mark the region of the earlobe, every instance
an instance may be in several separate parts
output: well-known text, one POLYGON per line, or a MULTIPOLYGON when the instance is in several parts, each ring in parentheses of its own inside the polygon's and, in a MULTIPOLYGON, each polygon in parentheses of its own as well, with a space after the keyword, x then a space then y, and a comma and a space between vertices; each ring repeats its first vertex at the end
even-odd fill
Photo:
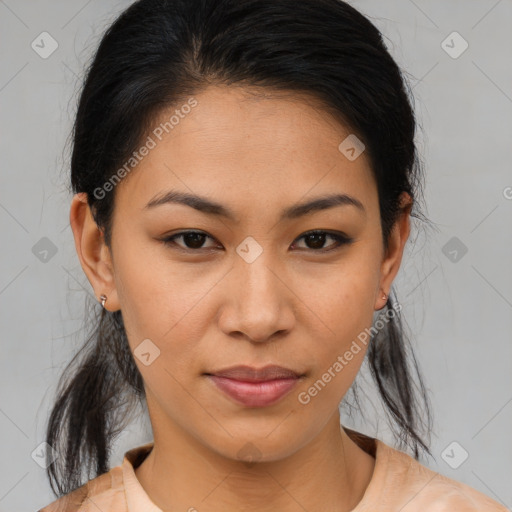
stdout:
POLYGON ((104 308, 113 311, 120 309, 115 283, 111 253, 104 241, 103 233, 99 228, 95 221, 87 201, 87 193, 78 193, 73 197, 70 210, 70 222, 74 238, 76 251, 82 267, 94 291, 95 296, 99 302, 102 293, 109 298, 104 308))

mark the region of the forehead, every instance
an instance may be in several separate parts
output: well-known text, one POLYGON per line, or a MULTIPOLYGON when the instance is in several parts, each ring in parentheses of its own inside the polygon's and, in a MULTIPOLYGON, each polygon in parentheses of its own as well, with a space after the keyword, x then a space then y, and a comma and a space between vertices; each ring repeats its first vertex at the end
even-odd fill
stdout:
POLYGON ((240 87, 214 86, 192 96, 196 106, 186 109, 187 99, 161 112, 152 124, 146 143, 152 147, 119 184, 116 191, 116 207, 135 206, 142 209, 155 194, 171 189, 214 197, 219 201, 243 209, 250 199, 252 207, 262 211, 276 203, 280 205, 296 202, 302 198, 336 191, 357 196, 364 202, 372 202, 378 198, 366 153, 351 161, 340 151, 339 146, 351 133, 349 129, 337 121, 323 108, 321 103, 310 96, 245 89, 240 87))

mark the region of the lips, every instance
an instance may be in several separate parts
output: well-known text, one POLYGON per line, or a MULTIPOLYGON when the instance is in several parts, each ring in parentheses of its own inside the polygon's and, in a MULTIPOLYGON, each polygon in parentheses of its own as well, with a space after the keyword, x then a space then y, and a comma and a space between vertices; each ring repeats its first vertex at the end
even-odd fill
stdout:
POLYGON ((269 365, 263 368, 259 369, 244 365, 240 365, 213 372, 207 374, 226 378, 248 382, 259 382, 280 379, 298 378, 300 374, 290 369, 275 365, 269 365))
POLYGON ((206 374, 216 387, 227 395, 237 403, 249 407, 261 407, 275 404, 293 389, 303 375, 285 367, 271 365, 260 369, 247 366, 236 366, 206 374))

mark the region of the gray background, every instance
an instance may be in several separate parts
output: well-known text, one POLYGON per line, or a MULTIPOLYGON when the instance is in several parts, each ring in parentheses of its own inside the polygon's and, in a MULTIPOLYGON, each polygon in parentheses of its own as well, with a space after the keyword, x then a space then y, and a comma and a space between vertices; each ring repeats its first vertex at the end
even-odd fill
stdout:
MULTIPOLYGON (((394 283, 434 407, 435 427, 431 448, 437 460, 426 464, 434 470, 468 484, 512 508, 512 426, 512 171, 512 65, 512 0, 462 1, 360 0, 351 2, 383 31, 389 50, 411 77, 420 129, 418 142, 426 168, 427 215, 439 228, 425 239, 420 229, 415 243, 409 243, 399 276, 394 283), (456 30, 470 46, 454 59, 443 47, 452 46, 451 52, 460 52, 462 41, 449 35, 456 30), (464 450, 470 455, 454 469, 464 450), (448 446, 450 465, 442 458, 448 446)), ((1 463, 0 472, 0 511, 33 511, 53 500, 44 472, 30 456, 44 439, 45 424, 59 374, 81 340, 84 299, 92 290, 79 265, 68 220, 70 199, 67 189, 69 154, 66 147, 83 70, 104 29, 129 2, 89 0, 29 1, 0 0, 0 53, 1 164, 0 215, 2 238, 0 288, 1 335, 0 402, 1 463), (58 48, 45 60, 30 45, 45 30, 58 42, 58 48), (43 236, 51 240, 57 252, 44 257, 36 250, 43 236)), ((152 438, 146 420, 140 418, 118 439, 112 465, 120 464, 124 451, 152 438)), ((343 422, 392 443, 375 399, 366 422, 347 419, 343 422)))

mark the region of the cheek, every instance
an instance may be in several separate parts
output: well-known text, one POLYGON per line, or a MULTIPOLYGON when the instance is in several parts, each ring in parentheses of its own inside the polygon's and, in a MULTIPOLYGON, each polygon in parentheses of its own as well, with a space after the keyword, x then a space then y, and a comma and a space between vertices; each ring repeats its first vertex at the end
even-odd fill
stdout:
POLYGON ((307 385, 318 382, 312 392, 322 396, 321 401, 331 402, 339 401, 350 387, 360 368, 370 341, 369 330, 372 325, 375 302, 375 290, 378 285, 378 275, 375 271, 375 263, 369 258, 362 257, 338 269, 329 271, 329 279, 312 279, 305 288, 308 290, 306 306, 317 315, 311 316, 311 324, 316 326, 310 335, 316 341, 308 350, 313 362, 314 374, 307 385))
POLYGON ((143 240, 130 244, 125 244, 121 253, 115 264, 116 286, 123 315, 139 337, 153 337, 161 343, 173 337, 176 330, 182 328, 186 321, 187 315, 200 300, 204 294, 200 280, 191 282, 190 276, 183 272, 183 267, 165 257, 165 252, 159 244, 143 240))
POLYGON ((308 293, 303 295, 306 306, 316 313, 321 321, 322 331, 326 337, 334 339, 339 344, 341 340, 347 341, 349 337, 355 336, 372 322, 375 303, 375 291, 378 285, 378 263, 370 257, 365 257, 364 251, 354 252, 353 255, 334 267, 322 271, 323 275, 317 274, 313 276, 309 276, 304 286, 308 293))
POLYGON ((155 400, 164 405, 170 417, 174 411, 182 411, 190 406, 190 396, 183 388, 189 386, 187 380, 191 378, 191 373, 195 368, 194 362, 198 359, 198 345, 200 338, 195 322, 190 320, 200 309, 200 299, 204 291, 178 274, 172 274, 171 265, 160 266, 158 258, 152 259, 146 254, 144 258, 134 251, 125 251, 116 268, 116 281, 126 332, 135 363, 141 375, 148 394, 148 400, 155 400))
POLYGON ((116 277, 120 302, 129 343, 137 366, 147 387, 158 400, 166 403, 171 409, 183 410, 191 397, 184 392, 183 386, 191 390, 196 383, 196 378, 204 368, 198 364, 206 359, 201 345, 207 325, 212 319, 212 312, 210 294, 217 280, 206 276, 192 276, 190 272, 183 272, 183 265, 173 263, 163 256, 161 251, 157 253, 141 252, 129 247, 123 254, 116 268, 116 277))

